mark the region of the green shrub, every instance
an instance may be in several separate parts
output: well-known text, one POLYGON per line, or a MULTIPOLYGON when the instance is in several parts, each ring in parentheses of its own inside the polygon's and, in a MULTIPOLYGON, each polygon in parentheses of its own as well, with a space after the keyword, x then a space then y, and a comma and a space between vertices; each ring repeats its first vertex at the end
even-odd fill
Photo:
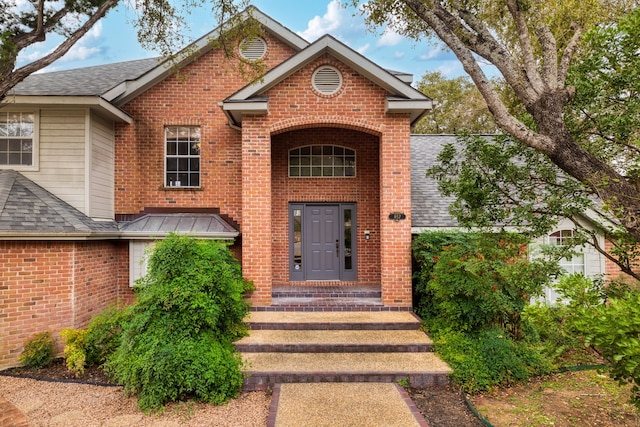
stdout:
POLYGON ((602 280, 588 278, 580 274, 563 275, 554 287, 559 296, 557 304, 551 305, 537 303, 525 308, 523 318, 533 329, 538 336, 543 354, 557 367, 601 363, 601 356, 591 348, 584 345, 584 334, 576 328, 575 322, 579 320, 583 309, 591 309, 602 305, 612 297, 617 297, 625 293, 629 289, 625 284, 614 282, 606 283, 602 280))
POLYGON ((107 360, 108 356, 115 352, 120 343, 120 339, 124 325, 131 315, 131 307, 126 307, 121 309, 114 305, 108 308, 93 318, 87 327, 87 333, 85 337, 86 365, 90 366, 103 364, 107 360))
POLYGON ((460 331, 473 332, 495 327, 503 328, 517 338, 521 338, 521 313, 532 297, 541 295, 544 285, 550 281, 550 274, 558 270, 557 262, 543 258, 529 259, 526 250, 527 239, 523 236, 511 233, 489 234, 450 232, 426 232, 417 237, 413 244, 414 257, 418 265, 414 289, 418 303, 416 310, 429 324, 431 329, 446 326, 460 331))
POLYGON ((86 359, 86 331, 81 329, 66 328, 60 331, 60 334, 65 341, 64 354, 65 362, 68 369, 77 376, 84 374, 86 359))
POLYGON ((242 295, 251 287, 242 277, 239 264, 232 256, 225 243, 212 241, 200 241, 173 234, 158 244, 150 257, 148 274, 140 281, 136 304, 132 308, 131 318, 124 327, 120 345, 108 359, 105 368, 111 378, 124 385, 126 394, 138 394, 138 405, 145 410, 159 409, 168 401, 190 398, 218 404, 238 395, 242 385, 241 360, 232 342, 247 333, 243 320, 248 312, 248 305, 242 295))
POLYGON ((610 376, 622 384, 632 384, 632 401, 640 408, 640 292, 627 292, 623 297, 611 298, 608 303, 592 307, 584 307, 580 309, 574 324, 575 328, 585 336, 585 344, 597 347, 609 362, 608 369, 610 376))
POLYGON ((25 344, 24 349, 19 358, 20 363, 24 366, 34 368, 42 368, 51 364, 55 357, 55 342, 51 335, 50 330, 33 335, 25 344))
POLYGON ((518 381, 524 381, 533 376, 545 374, 551 372, 551 366, 538 351, 536 347, 531 345, 524 341, 515 341, 501 329, 495 328, 472 334, 455 331, 442 331, 433 338, 436 351, 453 368, 452 381, 468 393, 487 391, 496 386, 509 384, 518 381))

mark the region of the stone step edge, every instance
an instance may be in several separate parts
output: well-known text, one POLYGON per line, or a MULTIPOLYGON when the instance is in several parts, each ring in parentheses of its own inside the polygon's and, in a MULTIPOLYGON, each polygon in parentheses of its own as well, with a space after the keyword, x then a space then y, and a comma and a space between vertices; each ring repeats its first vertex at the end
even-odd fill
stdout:
POLYGON ((287 322, 248 322, 249 330, 418 330, 421 326, 421 322, 287 322))
POLYGON ((412 307, 401 307, 378 305, 351 305, 347 304, 343 305, 293 305, 283 304, 281 305, 277 305, 253 307, 250 308, 251 311, 278 312, 276 311, 316 312, 412 312, 412 307))
POLYGON ((243 386, 243 391, 262 391, 270 389, 277 383, 310 383, 333 382, 374 382, 395 383, 407 381, 409 386, 422 388, 427 387, 444 386, 449 383, 449 371, 428 371, 406 372, 391 371, 387 372, 374 371, 346 372, 271 372, 247 371, 243 386))
POLYGON ((432 352, 432 343, 405 343, 391 344, 387 343, 381 344, 372 343, 362 344, 340 343, 318 343, 296 344, 273 343, 263 344, 253 343, 249 344, 235 343, 236 349, 241 352, 250 353, 274 352, 281 353, 356 353, 377 352, 381 353, 394 352, 432 352))
POLYGON ((272 291, 272 298, 381 298, 382 293, 379 291, 358 291, 344 292, 322 291, 313 292, 305 291, 272 291))

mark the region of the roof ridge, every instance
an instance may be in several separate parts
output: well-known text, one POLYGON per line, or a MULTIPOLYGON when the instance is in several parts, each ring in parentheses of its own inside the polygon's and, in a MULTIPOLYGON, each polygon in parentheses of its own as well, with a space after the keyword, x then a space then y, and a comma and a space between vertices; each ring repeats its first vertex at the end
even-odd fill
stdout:
POLYGON ((19 173, 18 173, 15 180, 38 198, 44 205, 53 210, 78 231, 93 231, 83 220, 94 222, 92 219, 68 203, 58 197, 30 179, 19 173), (75 214, 70 216, 69 213, 75 214))
POLYGON ((0 213, 4 210, 6 204, 14 184, 18 173, 11 169, 9 170, 0 170, 0 213))

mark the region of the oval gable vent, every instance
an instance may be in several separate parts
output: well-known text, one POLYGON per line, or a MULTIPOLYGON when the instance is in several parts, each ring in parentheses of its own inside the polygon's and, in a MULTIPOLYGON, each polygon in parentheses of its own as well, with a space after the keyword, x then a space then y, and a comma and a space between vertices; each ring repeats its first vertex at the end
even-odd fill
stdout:
POLYGON ((342 86, 342 76, 338 69, 331 66, 320 66, 313 74, 312 79, 313 86, 320 94, 329 95, 336 93, 342 86))
POLYGON ((248 39, 244 39, 241 43, 239 49, 242 57, 248 60, 257 60, 263 58, 266 53, 267 47, 265 40, 260 37, 255 37, 248 39))

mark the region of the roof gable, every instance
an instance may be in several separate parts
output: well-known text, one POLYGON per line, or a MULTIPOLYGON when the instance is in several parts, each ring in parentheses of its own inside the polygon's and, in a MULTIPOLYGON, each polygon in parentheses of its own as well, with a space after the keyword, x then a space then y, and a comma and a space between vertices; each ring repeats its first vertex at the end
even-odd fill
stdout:
POLYGON ((395 74, 382 68, 346 45, 329 35, 325 35, 292 57, 270 70, 258 81, 244 87, 223 101, 221 105, 233 125, 239 125, 242 120, 242 115, 246 113, 255 114, 266 114, 268 109, 268 99, 263 94, 296 72, 322 55, 327 54, 335 58, 388 92, 387 103, 387 112, 394 113, 410 113, 412 123, 418 120, 426 110, 432 109, 432 100, 411 86, 395 74))
MULTIPOLYGON (((165 60, 138 78, 130 81, 125 81, 103 94, 104 98, 119 105, 123 105, 140 94, 161 81, 176 71, 191 63, 212 49, 212 42, 219 38, 224 25, 220 25, 191 44, 171 58, 165 60)), ((264 30, 292 48, 297 52, 308 46, 308 42, 289 29, 274 20, 252 5, 240 14, 240 21, 255 19, 261 24, 264 30)))

